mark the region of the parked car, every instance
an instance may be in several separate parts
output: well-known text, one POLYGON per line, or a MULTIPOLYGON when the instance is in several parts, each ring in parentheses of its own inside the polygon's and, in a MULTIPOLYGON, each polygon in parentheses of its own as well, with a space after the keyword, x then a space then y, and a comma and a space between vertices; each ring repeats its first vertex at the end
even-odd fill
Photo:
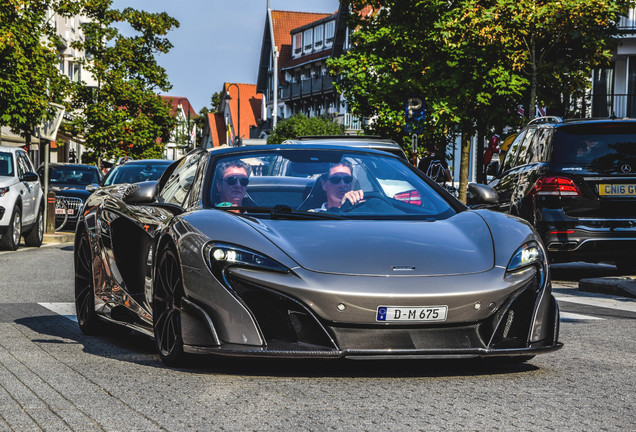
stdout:
POLYGON ((38 177, 27 154, 23 149, 14 147, 0 146, 0 249, 17 250, 22 236, 27 246, 39 247, 42 243, 44 230, 44 200, 38 177))
MULTIPOLYGON (((91 185, 98 184, 101 180, 99 171, 96 166, 83 164, 63 163, 49 163, 49 191, 54 191, 60 205, 56 205, 56 229, 70 228, 74 228, 78 215, 82 210, 85 201, 91 193, 85 188, 91 185)), ((40 165, 37 172, 42 182, 44 181, 44 165, 40 165)))
MULTIPOLYGON (((131 328, 154 338, 158 354, 167 365, 179 364, 186 353, 265 357, 366 358, 468 358, 498 356, 517 362, 560 348, 558 306, 551 293, 549 270, 539 236, 527 222, 488 210, 470 210, 406 161, 382 151, 339 146, 289 144, 230 148, 212 151, 194 150, 166 170, 160 180, 98 189, 88 200, 77 226, 75 242, 75 300, 79 327, 86 334, 109 331, 109 322, 131 328), (250 174, 252 167, 270 166, 280 159, 309 162, 328 169, 321 178, 250 174), (324 185, 350 185, 363 200, 320 211, 327 199, 324 185), (379 180, 399 182, 422 197, 418 202, 405 202, 386 194, 379 180), (332 167, 343 174, 347 163, 352 175, 329 176, 332 167)), ((477 203, 481 190, 492 190, 486 186, 473 190, 477 203)))
POLYGON ((134 183, 159 179, 167 167, 175 161, 170 160, 154 159, 137 160, 127 159, 120 159, 111 169, 103 180, 100 186, 108 186, 116 184, 129 183, 134 183))
POLYGON ((315 136, 300 136, 295 139, 286 140, 281 144, 301 144, 324 145, 341 145, 362 148, 379 150, 388 152, 406 160, 407 156, 399 144, 392 140, 373 135, 319 135, 315 136))
POLYGON ((519 134, 512 144, 501 167, 495 173, 495 177, 489 184, 498 192, 499 200, 498 209, 528 220, 539 231, 552 262, 581 261, 614 261, 622 271, 636 271, 636 119, 585 119, 565 120, 555 117, 542 117, 532 121, 519 134))

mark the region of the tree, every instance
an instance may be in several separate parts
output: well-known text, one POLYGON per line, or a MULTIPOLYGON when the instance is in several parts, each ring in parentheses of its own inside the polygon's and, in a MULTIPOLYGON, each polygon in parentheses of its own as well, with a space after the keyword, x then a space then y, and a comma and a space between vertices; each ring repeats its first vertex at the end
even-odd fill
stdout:
POLYGON ((204 130, 206 122, 207 116, 210 113, 216 113, 219 111, 221 104, 221 92, 215 92, 210 99, 210 107, 204 107, 199 111, 198 116, 194 121, 197 126, 197 130, 204 130))
POLYGON ((34 129, 50 116, 51 112, 49 102, 63 103, 69 91, 70 82, 67 77, 59 73, 59 61, 54 30, 47 19, 47 10, 50 8, 61 15, 69 15, 75 12, 74 4, 62 1, 42 0, 19 1, 15 0, 4 0, 0 5, 0 125, 8 125, 14 133, 18 133, 29 142, 34 129))
POLYGON ((308 117, 303 114, 297 114, 289 118, 278 122, 276 127, 269 136, 267 140, 267 144, 276 144, 281 143, 285 140, 290 139, 294 139, 299 136, 308 135, 340 135, 344 133, 344 129, 343 125, 334 122, 330 119, 325 117, 308 117))
POLYGON ((176 122, 170 115, 171 107, 156 93, 168 91, 171 87, 165 70, 156 63, 155 54, 167 53, 173 46, 164 36, 174 27, 179 27, 178 21, 165 13, 150 13, 129 8, 120 11, 111 8, 111 0, 91 0, 85 2, 83 13, 91 20, 83 25, 86 40, 75 44, 76 48, 86 50, 88 59, 84 67, 95 77, 98 83, 96 89, 78 85, 75 106, 81 111, 72 124, 76 132, 85 134, 85 146, 90 148, 96 161, 108 157, 116 158, 125 155, 137 158, 162 157, 164 143, 168 141, 176 122), (114 25, 123 22, 128 23, 135 34, 131 36, 123 36, 114 25))
POLYGON ((407 147, 409 140, 404 130, 404 111, 407 98, 413 95, 424 96, 427 116, 423 124, 422 142, 458 131, 462 133, 462 149, 460 183, 460 199, 465 200, 471 135, 490 126, 500 127, 514 122, 514 107, 527 98, 534 82, 538 91, 544 91, 540 100, 547 100, 554 89, 569 90, 581 84, 581 78, 595 65, 606 58, 614 30, 609 23, 627 2, 610 0, 552 2, 547 0, 475 0, 414 2, 406 0, 370 1, 345 0, 342 5, 351 7, 352 49, 328 63, 333 75, 337 77, 337 90, 344 94, 355 114, 371 119, 370 128, 375 132, 392 138, 407 147), (541 58, 543 74, 534 76, 527 73, 532 67, 531 42, 533 33, 544 41, 557 40, 541 58), (583 41, 590 53, 572 46, 583 41), (543 11, 552 10, 551 14, 536 15, 538 5, 543 11), (374 9, 374 13, 359 13, 369 6, 374 9), (545 18, 540 27, 530 23, 545 18), (594 22, 596 26, 588 32, 586 26, 594 22), (573 24, 561 22, 569 19, 573 24))

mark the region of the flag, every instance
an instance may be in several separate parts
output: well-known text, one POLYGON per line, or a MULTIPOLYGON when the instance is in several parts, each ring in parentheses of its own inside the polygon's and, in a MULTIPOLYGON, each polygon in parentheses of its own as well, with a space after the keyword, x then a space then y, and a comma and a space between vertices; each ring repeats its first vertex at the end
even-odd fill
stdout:
POLYGON ((522 105, 518 105, 517 108, 517 113, 522 117, 526 116, 525 115, 525 111, 522 105))
POLYGON ((536 112, 535 116, 537 117, 541 117, 546 116, 546 108, 544 107, 541 108, 541 107, 536 106, 536 112))

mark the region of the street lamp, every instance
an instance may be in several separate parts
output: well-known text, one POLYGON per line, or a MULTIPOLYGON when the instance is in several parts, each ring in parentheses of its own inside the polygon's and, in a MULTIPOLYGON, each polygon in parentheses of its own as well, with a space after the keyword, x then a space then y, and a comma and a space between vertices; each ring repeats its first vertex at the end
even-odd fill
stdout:
MULTIPOLYGON (((237 90, 238 112, 238 125, 236 133, 238 146, 240 146, 242 142, 240 131, 241 122, 240 121, 241 112, 240 109, 240 90, 239 86, 235 83, 230 83, 227 87, 227 93, 225 97, 224 98, 225 102, 229 104, 229 101, 232 100, 229 93, 229 89, 231 86, 235 86, 237 90)), ((230 113, 231 115, 231 111, 230 109, 230 113)))
POLYGON ((187 129, 186 133, 188 142, 188 150, 190 150, 191 139, 190 120, 190 110, 191 112, 189 100, 186 98, 180 98, 178 101, 178 105, 180 105, 183 110, 183 105, 181 105, 181 102, 184 101, 184 100, 188 102, 187 119, 187 129))

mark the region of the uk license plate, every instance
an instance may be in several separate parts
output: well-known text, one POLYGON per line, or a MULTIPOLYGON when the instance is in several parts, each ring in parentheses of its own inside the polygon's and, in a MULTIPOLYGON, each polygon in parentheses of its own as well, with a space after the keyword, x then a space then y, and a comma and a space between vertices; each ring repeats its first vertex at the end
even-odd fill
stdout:
POLYGON ((599 196, 636 196, 636 184, 599 184, 599 196))
POLYGON ((420 322, 443 321, 447 320, 447 311, 448 309, 446 305, 440 305, 436 306, 411 306, 407 307, 401 306, 379 306, 377 309, 376 321, 381 322, 420 322))

